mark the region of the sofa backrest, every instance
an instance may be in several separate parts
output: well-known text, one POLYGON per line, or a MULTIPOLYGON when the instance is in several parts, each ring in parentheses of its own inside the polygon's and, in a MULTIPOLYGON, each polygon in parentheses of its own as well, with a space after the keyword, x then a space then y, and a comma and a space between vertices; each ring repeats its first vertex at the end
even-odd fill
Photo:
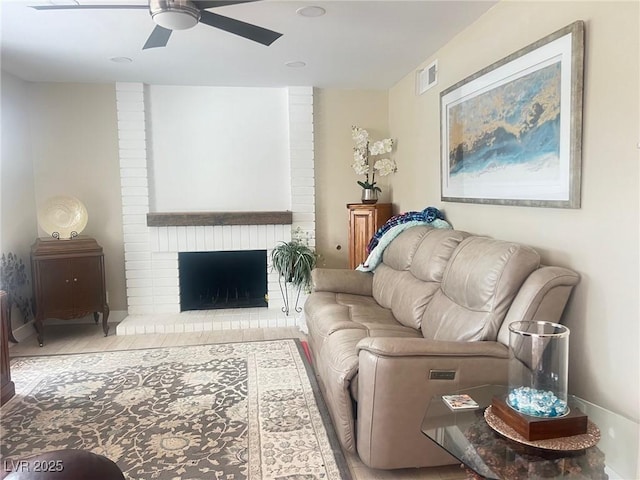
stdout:
POLYGON ((532 272, 540 267, 540 255, 531 248, 519 244, 475 236, 471 236, 462 241, 449 260, 440 287, 426 307, 421 324, 423 336, 428 339, 448 341, 465 341, 496 340, 498 332, 513 301, 522 285, 532 272))
POLYGON ((403 232, 389 244, 384 253, 382 263, 374 270, 373 287, 373 295, 377 303, 392 310, 395 318, 405 326, 420 329, 425 310, 436 292, 440 289, 440 284, 451 256, 459 245, 470 234, 450 229, 438 229, 428 226, 417 226, 403 232))

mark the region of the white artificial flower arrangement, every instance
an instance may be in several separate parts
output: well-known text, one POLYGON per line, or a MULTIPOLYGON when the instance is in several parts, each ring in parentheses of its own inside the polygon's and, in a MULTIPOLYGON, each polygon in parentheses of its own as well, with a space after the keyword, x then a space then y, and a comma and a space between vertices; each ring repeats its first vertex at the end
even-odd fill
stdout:
POLYGON ((394 160, 390 158, 380 158, 373 162, 372 157, 382 156, 391 152, 394 145, 394 139, 388 138, 371 143, 368 131, 357 126, 352 126, 352 138, 355 142, 352 167, 357 175, 365 175, 365 181, 356 182, 364 189, 371 189, 377 192, 381 192, 380 188, 376 186, 375 177, 376 172, 381 176, 386 176, 397 171, 397 166, 394 160))

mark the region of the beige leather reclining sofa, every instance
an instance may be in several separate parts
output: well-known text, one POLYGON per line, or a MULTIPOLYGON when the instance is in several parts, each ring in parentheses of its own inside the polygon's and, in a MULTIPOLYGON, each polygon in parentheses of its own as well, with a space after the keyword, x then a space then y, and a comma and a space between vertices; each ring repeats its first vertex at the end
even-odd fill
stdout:
POLYGON ((458 389, 485 384, 507 384, 508 324, 518 320, 543 320, 558 323, 573 286, 580 280, 576 273, 565 268, 540 265, 539 254, 530 247, 453 230, 444 230, 417 225, 402 232, 384 251, 381 264, 371 273, 350 270, 316 269, 313 273, 313 291, 305 303, 305 313, 315 369, 339 439, 345 449, 358 454, 363 463, 373 468, 387 469, 455 464, 454 459, 423 435, 420 426, 429 401, 435 395, 454 392, 458 389))

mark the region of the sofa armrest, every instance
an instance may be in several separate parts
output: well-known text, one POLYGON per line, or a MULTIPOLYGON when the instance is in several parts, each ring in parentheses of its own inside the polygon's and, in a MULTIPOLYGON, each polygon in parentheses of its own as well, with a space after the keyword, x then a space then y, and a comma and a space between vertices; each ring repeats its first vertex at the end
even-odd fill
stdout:
POLYGON ((487 341, 465 342, 439 341, 419 338, 369 337, 359 341, 357 345, 358 353, 362 350, 378 355, 391 357, 414 356, 480 356, 502 358, 508 358, 508 347, 498 342, 487 341))
POLYGON ((509 339, 508 325, 515 321, 545 321, 559 323, 564 309, 573 288, 580 280, 579 274, 569 269, 556 266, 543 266, 532 273, 523 284, 509 309, 498 333, 497 340, 508 345, 509 339))
POLYGON ((372 296, 373 274, 371 273, 345 269, 316 268, 312 272, 312 287, 313 291, 320 291, 351 294, 368 296, 372 296))
MULTIPOLYGON (((373 468, 388 469, 411 465, 425 465, 425 455, 430 447, 420 427, 430 401, 434 396, 456 392, 461 389, 487 384, 506 384, 508 380, 508 348, 500 343, 487 341, 465 342, 434 341, 421 338, 400 338, 380 337, 363 339, 358 342, 358 385, 356 437, 358 453, 362 462, 373 468)), ((437 457, 437 452, 431 451, 428 465, 451 463, 437 457)))

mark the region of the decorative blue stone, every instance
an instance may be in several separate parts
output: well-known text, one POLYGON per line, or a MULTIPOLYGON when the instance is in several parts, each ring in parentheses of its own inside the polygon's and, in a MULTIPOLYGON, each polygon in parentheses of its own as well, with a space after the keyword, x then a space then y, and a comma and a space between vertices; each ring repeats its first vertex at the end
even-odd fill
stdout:
POLYGON ((511 390, 507 398, 507 403, 513 408, 523 414, 540 417, 558 417, 566 414, 568 410, 566 401, 559 398, 551 391, 538 390, 528 387, 519 387, 511 390))

